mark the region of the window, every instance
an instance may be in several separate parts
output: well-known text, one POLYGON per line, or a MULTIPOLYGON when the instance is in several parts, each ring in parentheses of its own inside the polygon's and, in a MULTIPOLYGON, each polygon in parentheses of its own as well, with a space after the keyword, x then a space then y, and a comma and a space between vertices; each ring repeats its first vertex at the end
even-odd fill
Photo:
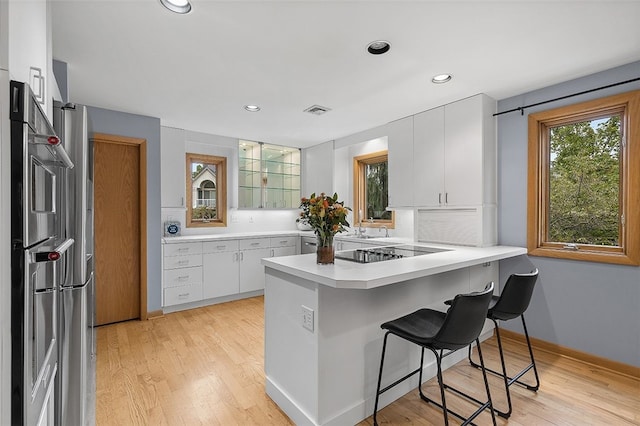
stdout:
POLYGON ((640 91, 636 91, 529 115, 528 234, 528 251, 532 255, 611 263, 640 265, 640 156, 640 91))
POLYGON ((187 207, 187 227, 207 227, 226 226, 226 158, 214 156, 186 153, 186 168, 187 172, 186 181, 187 207))
POLYGON ((297 208, 300 203, 300 149, 249 141, 239 140, 239 208, 253 208, 284 209, 297 208))
POLYGON ((390 228, 394 228, 394 219, 392 211, 387 210, 388 202, 388 162, 387 151, 382 151, 365 155, 354 157, 354 224, 361 224, 367 226, 379 227, 384 225, 390 228))

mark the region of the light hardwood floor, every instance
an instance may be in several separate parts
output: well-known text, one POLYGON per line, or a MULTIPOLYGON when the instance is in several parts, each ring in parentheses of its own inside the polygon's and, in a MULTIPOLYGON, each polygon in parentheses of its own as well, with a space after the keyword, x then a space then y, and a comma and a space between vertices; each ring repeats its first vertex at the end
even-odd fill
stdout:
MULTIPOLYGON (((97 388, 97 425, 287 425, 294 424, 264 393, 263 351, 263 297, 253 298, 170 314, 148 321, 134 321, 98 327, 97 388)), ((515 385, 511 387, 514 411, 509 420, 498 419, 498 425, 640 425, 640 379, 619 374, 594 366, 541 351, 535 353, 541 380, 540 391, 533 393, 515 385)), ((443 419, 440 409, 420 401, 416 390, 380 411, 378 418, 380 424, 407 425, 442 425, 443 419)), ((463 361, 444 373, 445 381, 481 396, 483 389, 480 373, 463 361)), ((510 365, 516 368, 525 362, 526 347, 512 341, 506 341, 510 365)), ((486 360, 492 366, 497 367, 497 352, 492 338, 483 345, 486 360)), ((491 378, 492 394, 497 405, 503 408, 505 401, 498 378, 491 378)), ((447 404, 465 414, 474 410, 454 396, 448 396, 447 404)), ((430 380, 424 387, 430 396, 439 396, 436 380, 430 380)), ((479 425, 490 424, 489 414, 483 414, 476 420, 479 425)), ((360 425, 371 425, 373 420, 369 417, 360 425)), ((450 418, 451 424, 460 424, 456 419, 450 418)))

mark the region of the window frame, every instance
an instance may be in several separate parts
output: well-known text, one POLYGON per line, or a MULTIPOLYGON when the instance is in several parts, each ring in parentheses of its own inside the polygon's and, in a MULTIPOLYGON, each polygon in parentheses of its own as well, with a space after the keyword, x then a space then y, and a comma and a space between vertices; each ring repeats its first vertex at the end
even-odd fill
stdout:
POLYGON ((606 263, 633 265, 640 265, 640 90, 639 90, 530 114, 528 118, 528 172, 527 245, 529 255, 606 263), (548 241, 546 223, 549 200, 549 148, 548 128, 591 119, 608 114, 614 114, 619 112, 621 116, 620 179, 620 246, 606 246, 582 244, 570 244, 548 241))
POLYGON ((223 157, 203 154, 191 153, 185 153, 186 163, 186 180, 185 184, 186 194, 186 225, 188 228, 193 227, 227 227, 227 158, 223 157), (216 166, 216 180, 215 184, 216 196, 216 210, 217 218, 206 221, 194 221, 192 218, 192 209, 193 199, 191 181, 192 181, 191 168, 193 162, 214 165, 216 166))
POLYGON ((359 210, 366 211, 366 202, 365 183, 366 179, 365 172, 367 165, 379 163, 383 161, 388 161, 388 151, 385 150, 353 157, 353 211, 354 217, 353 222, 354 226, 358 226, 375 228, 379 228, 385 226, 389 229, 395 229, 395 212, 391 211, 391 219, 387 220, 379 219, 375 219, 371 222, 365 217, 361 219, 359 210))

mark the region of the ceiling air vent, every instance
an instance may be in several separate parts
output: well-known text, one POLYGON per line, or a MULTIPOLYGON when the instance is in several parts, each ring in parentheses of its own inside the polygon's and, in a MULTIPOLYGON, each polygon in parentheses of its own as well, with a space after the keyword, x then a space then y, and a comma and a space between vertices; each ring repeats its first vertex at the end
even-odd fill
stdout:
POLYGON ((304 110, 304 112, 307 112, 316 115, 321 115, 331 110, 330 108, 325 107, 317 105, 314 105, 304 110))

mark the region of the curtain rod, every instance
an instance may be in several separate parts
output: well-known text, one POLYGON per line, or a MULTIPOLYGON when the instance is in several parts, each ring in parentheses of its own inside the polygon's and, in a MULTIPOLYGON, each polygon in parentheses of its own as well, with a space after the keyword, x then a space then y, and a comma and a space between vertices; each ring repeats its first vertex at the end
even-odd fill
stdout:
POLYGON ((496 116, 513 112, 520 111, 522 116, 524 113, 524 109, 525 109, 565 99, 605 89, 621 85, 626 84, 640 80, 640 76, 636 78, 592 89, 556 98, 512 109, 492 114, 496 116))

